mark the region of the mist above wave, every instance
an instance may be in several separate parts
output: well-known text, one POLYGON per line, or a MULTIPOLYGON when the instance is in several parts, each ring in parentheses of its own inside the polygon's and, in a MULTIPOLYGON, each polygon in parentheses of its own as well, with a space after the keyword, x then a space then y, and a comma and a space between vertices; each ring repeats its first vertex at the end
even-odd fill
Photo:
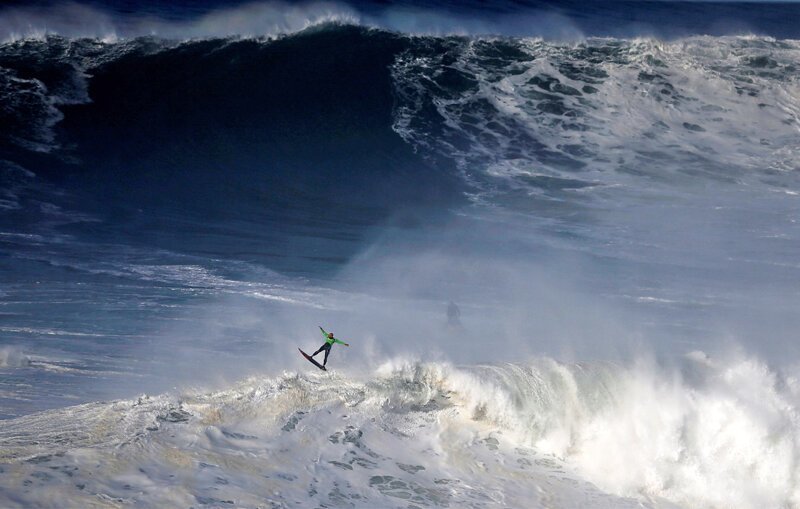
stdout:
POLYGON ((0 368, 6 368, 25 367, 30 365, 30 359, 21 348, 13 346, 0 347, 0 368))

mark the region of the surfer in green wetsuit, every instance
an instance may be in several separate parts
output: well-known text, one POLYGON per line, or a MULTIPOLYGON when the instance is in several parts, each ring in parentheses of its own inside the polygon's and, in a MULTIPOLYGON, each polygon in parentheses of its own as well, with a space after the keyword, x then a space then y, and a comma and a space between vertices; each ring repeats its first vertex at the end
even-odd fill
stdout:
POLYGON ((332 346, 336 343, 342 344, 349 347, 349 344, 339 340, 335 338, 333 333, 327 333, 320 325, 320 330, 321 330, 326 342, 313 354, 311 356, 312 358, 320 352, 325 351, 325 354, 323 362, 323 369, 325 366, 332 346))

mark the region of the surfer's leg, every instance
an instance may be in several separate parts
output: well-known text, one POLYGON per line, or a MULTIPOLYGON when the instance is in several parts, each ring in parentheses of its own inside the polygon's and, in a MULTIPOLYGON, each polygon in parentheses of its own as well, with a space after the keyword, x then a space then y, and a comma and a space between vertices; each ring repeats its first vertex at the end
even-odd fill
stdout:
POLYGON ((315 352, 310 356, 313 357, 322 351, 325 350, 326 346, 330 346, 326 343, 325 343, 315 352))
POLYGON ((329 347, 325 349, 325 358, 324 356, 323 366, 325 366, 327 362, 328 357, 331 349, 330 346, 331 345, 325 345, 329 347))

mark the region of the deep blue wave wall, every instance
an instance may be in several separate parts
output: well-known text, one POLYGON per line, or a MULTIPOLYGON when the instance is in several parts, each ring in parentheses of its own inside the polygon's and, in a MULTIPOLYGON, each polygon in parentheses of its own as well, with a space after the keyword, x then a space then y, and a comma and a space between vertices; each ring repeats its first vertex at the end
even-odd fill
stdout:
POLYGON ((404 224, 419 222, 430 212, 460 198, 458 179, 448 169, 425 162, 391 128, 394 97, 388 68, 398 52, 404 51, 409 43, 406 37, 352 26, 324 26, 272 41, 214 39, 167 45, 163 41, 141 40, 124 48, 74 49, 81 41, 49 40, 43 48, 61 48, 48 60, 40 50, 0 58, 0 65, 26 77, 35 76, 57 91, 75 65, 62 57, 69 50, 105 60, 89 69, 88 103, 59 106, 65 117, 55 126, 59 148, 45 155, 5 144, 6 157, 34 171, 41 179, 68 191, 64 205, 98 216, 102 221, 68 225, 69 231, 111 240, 118 236, 167 248, 207 254, 223 249, 225 254, 275 262, 299 252, 315 253, 315 258, 345 257, 355 249, 369 227, 401 216, 404 224), (312 240, 321 237, 338 241, 321 245, 312 240))

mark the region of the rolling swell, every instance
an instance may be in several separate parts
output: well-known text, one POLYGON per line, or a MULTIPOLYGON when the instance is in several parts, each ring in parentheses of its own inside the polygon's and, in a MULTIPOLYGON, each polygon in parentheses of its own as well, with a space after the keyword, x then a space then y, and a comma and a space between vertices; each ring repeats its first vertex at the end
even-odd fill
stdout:
POLYGON ((6 132, 6 153, 44 179, 70 191, 71 205, 102 219, 100 223, 72 225, 72 231, 103 240, 124 234, 127 240, 188 252, 211 253, 221 248, 226 255, 278 265, 293 252, 327 252, 309 263, 344 260, 370 226, 400 215, 406 225, 432 206, 458 199, 457 181, 420 159, 391 128, 394 100, 388 67, 409 42, 400 36, 349 26, 324 26, 272 41, 215 39, 179 43, 146 39, 114 44, 56 38, 8 44, 0 63, 9 73, 29 77, 39 88, 35 109, 19 106, 17 124, 26 122, 27 142, 6 132), (83 96, 71 89, 72 103, 58 99, 77 77, 89 80, 83 96), (256 244, 272 246, 268 252, 258 252, 256 244), (43 51, 53 57, 42 62, 43 51))

